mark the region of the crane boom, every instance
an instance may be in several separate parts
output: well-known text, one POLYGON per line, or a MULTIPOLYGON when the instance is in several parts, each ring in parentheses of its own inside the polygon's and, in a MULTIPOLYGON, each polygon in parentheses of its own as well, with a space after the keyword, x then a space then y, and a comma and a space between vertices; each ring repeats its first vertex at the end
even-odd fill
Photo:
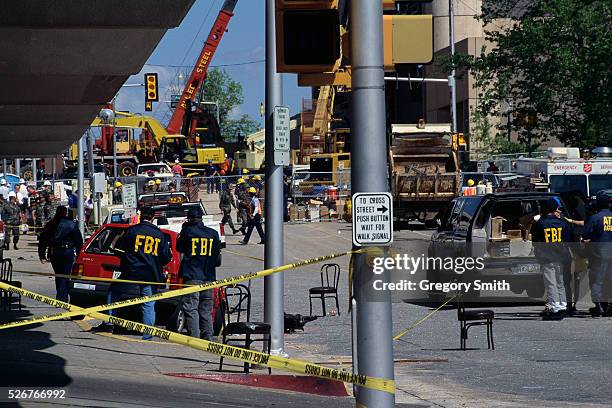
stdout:
POLYGON ((187 100, 194 101, 198 90, 206 77, 208 68, 231 19, 235 7, 238 0, 225 0, 223 5, 211 30, 206 41, 195 66, 192 71, 188 81, 182 93, 176 108, 166 128, 169 134, 176 134, 180 133, 187 106, 187 100))

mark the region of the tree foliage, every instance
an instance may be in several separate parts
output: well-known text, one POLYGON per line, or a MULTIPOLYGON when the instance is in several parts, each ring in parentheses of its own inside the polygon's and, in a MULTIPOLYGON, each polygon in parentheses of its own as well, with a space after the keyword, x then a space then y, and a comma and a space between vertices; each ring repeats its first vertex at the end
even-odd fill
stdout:
POLYGON ((215 68, 208 71, 207 76, 202 88, 202 100, 214 102, 217 102, 219 107, 219 123, 222 135, 225 138, 231 139, 236 137, 240 134, 245 136, 258 130, 261 127, 257 121, 244 114, 238 116, 235 114, 240 105, 244 104, 243 88, 241 84, 233 80, 225 70, 215 68))
MULTIPOLYGON (((512 130, 518 133, 518 140, 532 150, 541 143, 554 137, 566 145, 585 147, 612 145, 612 86, 610 56, 612 52, 612 0, 491 0, 483 2, 483 13, 478 17, 485 25, 485 38, 488 45, 479 56, 457 55, 453 62, 457 68, 468 68, 474 77, 479 94, 478 111, 484 115, 496 116, 511 114, 512 130)), ((503 122, 497 129, 508 128, 503 122)))

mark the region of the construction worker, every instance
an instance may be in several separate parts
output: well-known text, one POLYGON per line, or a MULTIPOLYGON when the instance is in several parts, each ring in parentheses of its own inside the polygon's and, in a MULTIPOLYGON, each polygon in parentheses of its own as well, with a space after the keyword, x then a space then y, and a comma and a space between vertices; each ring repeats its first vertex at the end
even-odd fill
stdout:
POLYGON ((466 196, 470 196, 475 195, 476 192, 475 183, 473 179, 468 179, 467 183, 467 187, 463 187, 462 190, 462 195, 466 196))
POLYGON ((228 224, 232 231, 235 235, 238 231, 235 227, 231 217, 232 207, 237 208, 236 202, 234 194, 234 185, 230 183, 227 187, 222 189, 220 193, 219 207, 223 214, 223 217, 221 221, 222 225, 228 224))
POLYGON ((114 185, 114 189, 112 194, 113 198, 113 203, 116 204, 120 204, 122 201, 122 184, 120 181, 116 181, 114 185))
POLYGON ((5 203, 2 218, 6 225, 5 230, 5 249, 10 249, 10 239, 12 234, 13 247, 16 251, 20 233, 19 227, 21 223, 21 210, 17 202, 17 196, 15 192, 10 192, 8 195, 9 199, 8 203, 5 203))
POLYGON ((534 251, 542 271, 547 299, 546 309, 542 313, 544 320, 562 320, 567 312, 567 303, 563 272, 563 265, 571 261, 567 243, 573 241, 572 226, 560 217, 562 213, 558 200, 551 198, 544 203, 543 214, 531 229, 534 251))
POLYGON ((250 198, 248 194, 248 187, 245 180, 243 178, 239 178, 237 182, 236 193, 235 192, 238 214, 238 222, 242 225, 239 229, 245 236, 248 222, 248 213, 250 206, 250 198))
MULTIPOLYGON (((172 261, 172 253, 169 240, 166 236, 157 226, 152 223, 155 213, 151 207, 143 207, 140 211, 140 223, 127 229, 115 248, 121 255, 120 269, 121 273, 121 279, 148 282, 165 282, 166 280, 162 267, 172 261)), ((107 300, 110 304, 119 300, 123 297, 135 294, 139 296, 152 296, 156 291, 156 286, 144 284, 132 284, 119 282, 111 284, 107 300)), ((150 301, 141 304, 142 322, 146 325, 155 326, 155 301, 150 301)), ((102 323, 95 331, 112 331, 112 325, 102 323)), ((144 333, 143 340, 150 340, 152 336, 144 333)), ((109 315, 115 313, 109 309, 109 315)))
POLYGON ((254 175, 252 178, 251 184, 258 192, 259 193, 263 188, 263 183, 261 180, 261 176, 257 175, 254 175))
POLYGON ((146 184, 144 188, 144 191, 147 192, 154 192, 155 190, 155 181, 153 180, 149 180, 146 184))
POLYGON ((162 186, 161 180, 159 179, 155 179, 155 191, 159 192, 163 191, 162 186))
MULTIPOLYGON (((57 208, 52 220, 46 224, 39 238, 38 249, 39 256, 41 263, 45 263, 47 259, 47 249, 49 252, 49 257, 55 274, 66 275, 70 275, 76 256, 83 246, 83 238, 78 228, 78 225, 68 217, 68 210, 64 205, 57 208)), ((55 277, 56 291, 56 299, 65 302, 69 302, 69 279, 65 277, 55 277)))
POLYGON ((597 318, 604 316, 612 316, 612 207, 612 196, 605 194, 599 194, 597 197, 597 205, 599 212, 589 218, 583 232, 583 240, 590 243, 589 276, 592 300, 595 306, 589 310, 592 317, 597 318))
POLYGON ((48 179, 43 182, 43 186, 41 190, 40 189, 40 194, 42 194, 43 198, 47 197, 49 195, 53 195, 53 193, 51 190, 51 183, 48 179))
POLYGON ((176 188, 178 190, 180 190, 181 184, 181 180, 184 174, 183 169, 179 162, 179 158, 175 159, 175 164, 172 168, 171 170, 174 175, 176 188))
POLYGON ((243 245, 247 245, 254 228, 256 228, 260 238, 259 244, 264 244, 264 238, 265 240, 264 232, 261 225, 261 207, 259 199, 257 196, 257 191, 254 187, 250 187, 248 191, 251 199, 250 204, 250 208, 248 213, 249 221, 248 228, 244 239, 239 242, 243 245))
MULTIPOLYGON (((188 211, 187 220, 183 225, 177 241, 177 250, 183 254, 178 275, 183 278, 186 285, 197 285, 216 280, 216 266, 220 266, 220 241, 218 233, 202 223, 203 211, 199 208, 193 208, 188 211)), ((185 321, 189 335, 196 338, 201 338, 209 341, 213 340, 213 321, 212 317, 213 303, 213 289, 190 294, 183 296, 183 310, 185 314, 185 321)))

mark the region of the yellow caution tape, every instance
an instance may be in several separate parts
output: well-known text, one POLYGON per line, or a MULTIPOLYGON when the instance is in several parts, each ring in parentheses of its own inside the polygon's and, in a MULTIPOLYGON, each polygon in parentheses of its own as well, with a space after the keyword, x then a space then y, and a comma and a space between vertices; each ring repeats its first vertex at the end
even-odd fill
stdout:
POLYGON ((437 308, 421 319, 403 331, 397 334, 393 337, 393 340, 398 340, 414 328, 428 319, 441 309, 443 307, 454 299, 457 296, 453 296, 453 297, 449 299, 437 308))
POLYGON ((131 330, 161 338, 168 341, 220 356, 240 361, 322 378, 350 383, 370 389, 391 393, 395 393, 395 382, 392 380, 356 374, 350 372, 333 369, 301 360, 282 357, 228 345, 195 338, 135 322, 91 311, 91 309, 86 309, 20 288, 0 282, 0 288, 49 305, 69 311, 65 316, 72 315, 90 314, 95 318, 131 330))
MULTIPOLYGON (((0 325, 0 330, 8 328, 23 326, 82 315, 88 315, 92 313, 130 306, 147 302, 170 298, 235 284, 261 277, 311 264, 317 263, 358 252, 367 251, 365 250, 357 250, 327 255, 277 267, 227 278, 186 288, 159 293, 149 296, 139 297, 109 304, 101 305, 58 314, 49 316, 42 316, 0 325)), ((1 289, 3 284, 0 284, 1 289)))

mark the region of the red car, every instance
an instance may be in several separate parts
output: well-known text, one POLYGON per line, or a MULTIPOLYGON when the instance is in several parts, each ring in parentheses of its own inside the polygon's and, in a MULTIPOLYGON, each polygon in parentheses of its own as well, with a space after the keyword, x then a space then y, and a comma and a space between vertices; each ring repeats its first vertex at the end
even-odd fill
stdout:
MULTIPOLYGON (((98 229, 87 241, 78 255, 71 274, 76 277, 70 280, 69 286, 70 302, 78 306, 84 307, 107 304, 107 294, 110 283, 84 280, 78 278, 78 276, 120 279, 120 257, 114 253, 115 246, 119 239, 130 225, 124 224, 107 224, 98 229)), ((157 323, 165 323, 167 329, 180 332, 184 330, 184 314, 181 307, 180 297, 174 297, 156 302, 157 323)), ((181 255, 176 249, 177 233, 173 231, 161 229, 171 241, 173 257, 171 262, 163 268, 167 278, 167 286, 158 286, 158 290, 163 291, 177 289, 182 287, 182 278, 178 277, 181 255)), ((215 325, 215 333, 220 326, 222 315, 219 305, 219 290, 215 289, 214 295, 215 303, 213 309, 213 314, 215 325)), ((138 314, 139 306, 130 307, 138 314)))

